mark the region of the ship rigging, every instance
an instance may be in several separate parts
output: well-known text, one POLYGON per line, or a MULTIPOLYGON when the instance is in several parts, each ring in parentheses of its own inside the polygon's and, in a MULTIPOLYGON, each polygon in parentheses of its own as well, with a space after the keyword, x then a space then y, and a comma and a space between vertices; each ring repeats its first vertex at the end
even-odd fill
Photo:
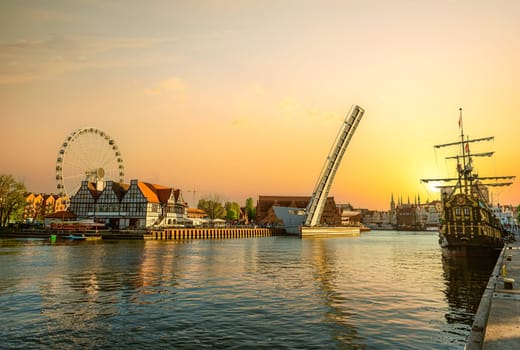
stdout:
POLYGON ((487 137, 471 139, 465 135, 462 120, 462 109, 459 109, 460 113, 459 119, 460 137, 459 141, 435 145, 435 149, 454 146, 459 147, 459 154, 445 158, 449 160, 456 160, 457 177, 428 179, 420 179, 424 183, 444 183, 437 186, 441 191, 441 199, 443 211, 441 225, 439 229, 440 243, 442 247, 457 255, 481 255, 494 252, 494 250, 503 246, 507 233, 502 226, 499 219, 493 214, 488 192, 490 187, 499 187, 511 185, 515 179, 515 176, 486 176, 480 177, 474 168, 473 159, 481 157, 492 157, 494 152, 471 153, 470 144, 477 142, 484 142, 494 140, 494 137, 487 137))

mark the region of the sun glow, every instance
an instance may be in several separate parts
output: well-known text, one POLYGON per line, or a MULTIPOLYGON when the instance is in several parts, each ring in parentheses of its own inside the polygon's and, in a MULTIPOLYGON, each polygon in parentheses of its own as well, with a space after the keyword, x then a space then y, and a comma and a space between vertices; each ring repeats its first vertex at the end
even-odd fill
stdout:
MULTIPOLYGON (((464 134, 472 138, 495 135, 497 158, 475 162, 481 177, 495 174, 520 175, 520 164, 515 144, 520 106, 520 46, 519 1, 505 0, 496 6, 454 1, 447 13, 442 2, 422 2, 410 7, 407 1, 383 2, 377 8, 358 1, 334 1, 324 8, 319 1, 296 7, 290 2, 255 1, 253 6, 242 1, 204 2, 204 7, 188 1, 155 1, 153 6, 117 2, 108 7, 96 2, 74 2, 58 0, 54 9, 41 2, 8 2, 0 12, 0 47, 0 114, 4 131, 0 143, 0 172, 23 179, 29 191, 49 193, 56 192, 56 155, 66 134, 85 126, 96 126, 115 138, 124 158, 125 180, 136 179, 181 189, 193 201, 188 191, 196 189, 198 197, 215 193, 242 204, 246 198, 272 194, 310 195, 329 150, 351 104, 358 104, 367 110, 345 154, 330 193, 340 203, 380 210, 388 208, 392 194, 395 198, 420 197, 422 201, 439 197, 438 182, 421 183, 418 179, 456 177, 456 161, 444 159, 457 149, 433 149, 433 145, 459 140, 459 106, 464 108, 464 134)), ((499 193, 501 202, 517 204, 520 200, 520 184, 516 183, 499 193)), ((471 154, 490 151, 472 142, 471 154)))
POLYGON ((428 182, 427 187, 429 192, 438 193, 440 192, 440 188, 438 186, 442 185, 440 181, 430 181, 432 182, 428 182))

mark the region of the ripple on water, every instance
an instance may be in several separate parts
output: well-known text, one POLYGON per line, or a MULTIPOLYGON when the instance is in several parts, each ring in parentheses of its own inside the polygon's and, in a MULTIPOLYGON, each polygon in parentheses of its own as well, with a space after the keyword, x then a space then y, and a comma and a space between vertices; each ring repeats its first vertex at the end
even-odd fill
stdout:
POLYGON ((0 325, 0 336, 8 348, 150 348, 165 347, 188 348, 372 349, 387 348, 431 349, 462 348, 470 327, 482 287, 488 279, 467 265, 442 260, 435 236, 423 234, 372 233, 355 239, 303 240, 286 237, 226 240, 208 240, 181 242, 119 242, 56 246, 40 242, 0 244, 0 311, 5 322, 0 325))

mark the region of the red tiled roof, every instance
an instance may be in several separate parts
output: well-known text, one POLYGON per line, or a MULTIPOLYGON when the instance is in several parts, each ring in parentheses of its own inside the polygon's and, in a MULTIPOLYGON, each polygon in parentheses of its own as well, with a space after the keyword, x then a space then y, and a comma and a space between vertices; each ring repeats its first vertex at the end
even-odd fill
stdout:
POLYGON ((157 189, 156 185, 153 186, 158 190, 156 192, 161 203, 167 203, 170 197, 172 190, 171 188, 163 188, 157 189))
POLYGON ((149 202, 154 203, 167 203, 173 191, 173 194, 176 200, 180 197, 180 190, 173 189, 173 188, 161 185, 148 183, 144 182, 138 182, 138 186, 143 194, 148 200, 149 202))
POLYGON ((144 196, 147 198, 148 202, 153 203, 160 203, 159 199, 157 195, 154 187, 152 184, 146 183, 139 181, 138 186, 144 196))
POLYGON ((188 213, 201 214, 207 214, 204 210, 196 208, 190 208, 192 207, 188 208, 188 213))

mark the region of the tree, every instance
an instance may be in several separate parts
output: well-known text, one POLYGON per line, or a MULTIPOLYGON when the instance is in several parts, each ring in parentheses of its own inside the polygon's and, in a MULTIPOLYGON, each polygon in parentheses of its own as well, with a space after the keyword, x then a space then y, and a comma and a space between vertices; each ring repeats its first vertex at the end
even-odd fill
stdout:
POLYGON ((221 200, 219 196, 215 194, 207 196, 200 199, 198 203, 197 208, 205 211, 212 220, 219 218, 224 218, 226 215, 226 210, 222 205, 221 200))
POLYGON ((228 221, 232 221, 237 220, 240 218, 240 207, 238 203, 234 202, 226 202, 225 204, 226 214, 226 218, 228 221))
POLYGON ((254 220, 256 217, 256 208, 254 204, 253 199, 250 197, 246 199, 246 201, 245 208, 248 219, 250 221, 254 220))
POLYGON ((25 199, 24 194, 26 191, 25 185, 21 182, 15 180, 12 175, 4 175, 0 175, 0 226, 4 227, 7 226, 11 219, 17 221, 21 219, 25 205, 25 199))

